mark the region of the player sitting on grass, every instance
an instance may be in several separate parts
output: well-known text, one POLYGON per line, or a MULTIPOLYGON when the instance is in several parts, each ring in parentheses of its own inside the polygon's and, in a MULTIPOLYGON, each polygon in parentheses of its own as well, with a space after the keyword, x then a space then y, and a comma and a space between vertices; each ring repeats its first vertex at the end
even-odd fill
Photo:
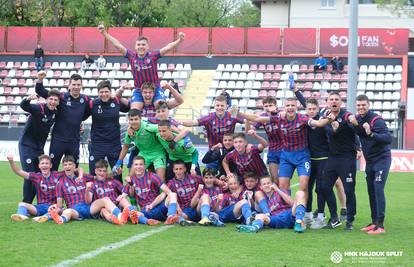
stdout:
POLYGON ((33 220, 40 223, 48 220, 48 216, 42 216, 48 213, 47 212, 50 205, 56 203, 55 187, 60 177, 63 173, 55 171, 51 172, 52 163, 50 157, 46 155, 38 156, 40 173, 30 172, 26 172, 16 166, 15 162, 13 160, 13 156, 9 155, 7 157, 11 168, 15 174, 33 182, 35 184, 37 195, 37 206, 23 202, 19 202, 17 213, 10 216, 13 221, 22 221, 27 220, 29 215, 39 216, 33 218, 33 220))
POLYGON ((131 219, 132 223, 153 224, 152 221, 148 223, 148 219, 154 219, 160 221, 165 220, 165 224, 174 224, 178 222, 179 218, 177 214, 177 195, 171 191, 163 181, 156 174, 146 171, 146 163, 144 158, 140 156, 136 156, 133 161, 133 165, 131 171, 131 177, 126 177, 127 185, 125 186, 124 193, 132 197, 135 197, 137 203, 141 208, 142 214, 145 216, 139 216, 139 212, 133 211, 131 213, 131 219), (159 194, 161 189, 164 194, 159 194))
POLYGON ((200 215, 201 219, 199 222, 200 225, 209 225, 213 223, 217 226, 225 226, 221 221, 215 219, 209 211, 216 211, 221 200, 222 200, 223 196, 221 189, 217 186, 215 186, 216 176, 216 170, 207 168, 203 170, 203 179, 204 187, 202 190, 198 190, 193 198, 195 202, 198 202, 197 207, 197 213, 200 215))
POLYGON ((168 186, 173 193, 174 191, 177 195, 177 199, 178 205, 177 210, 180 215, 180 219, 179 223, 183 226, 188 225, 192 225, 192 222, 200 220, 198 215, 196 209, 198 202, 198 198, 195 194, 201 194, 203 187, 203 181, 201 176, 194 176, 190 174, 186 171, 186 164, 182 160, 178 160, 173 163, 174 178, 168 181, 168 186))
MULTIPOLYGON (((124 214, 129 214, 129 212, 136 209, 136 207, 132 206, 128 199, 122 196, 123 189, 124 187, 122 183, 108 175, 107 170, 108 166, 108 162, 103 159, 99 159, 95 164, 95 176, 84 176, 91 182, 87 182, 86 187, 86 203, 89 204, 93 202, 93 200, 101 199, 107 197, 120 208, 125 210, 124 214)), ((107 210, 104 207, 101 211, 101 216, 109 222, 113 222, 113 217, 111 213, 107 210)))
POLYGON ((257 232, 266 225, 272 228, 290 228, 294 227, 295 232, 301 233, 305 231, 303 220, 306 208, 305 207, 306 203, 305 194, 302 190, 296 191, 295 200, 290 197, 287 190, 283 190, 273 183, 271 177, 267 176, 261 178, 260 182, 262 191, 256 193, 258 197, 265 201, 266 205, 260 205, 262 213, 256 215, 254 220, 251 225, 238 225, 237 230, 241 232, 257 232))
POLYGON ((267 175, 267 169, 260 154, 266 148, 268 144, 266 140, 258 135, 254 130, 249 130, 249 135, 253 136, 258 142, 259 140, 259 145, 252 145, 247 143, 246 137, 244 133, 238 133, 234 134, 234 150, 228 153, 222 162, 225 171, 228 177, 235 176, 231 172, 229 167, 229 163, 233 163, 236 165, 237 173, 241 181, 244 174, 249 171, 253 171, 260 176, 267 175))
POLYGON ((249 203, 248 196, 239 182, 237 178, 233 177, 228 177, 227 181, 229 192, 225 193, 223 199, 219 205, 219 210, 218 214, 220 221, 224 222, 234 222, 239 221, 243 217, 246 222, 246 224, 250 224, 251 213, 251 207, 249 203))
POLYGON ((75 160, 73 156, 68 155, 63 158, 62 163, 63 163, 64 173, 60 179, 56 186, 57 205, 52 205, 49 209, 49 214, 57 224, 63 224, 68 222, 73 219, 88 219, 93 218, 100 213, 101 209, 104 208, 108 211, 110 211, 112 215, 111 221, 115 224, 124 224, 128 218, 128 209, 125 209, 123 213, 121 213, 120 209, 107 197, 95 200, 91 204, 87 204, 86 199, 86 185, 87 179, 81 172, 77 179, 75 175, 75 160), (63 210, 63 201, 65 201, 67 208, 63 210))

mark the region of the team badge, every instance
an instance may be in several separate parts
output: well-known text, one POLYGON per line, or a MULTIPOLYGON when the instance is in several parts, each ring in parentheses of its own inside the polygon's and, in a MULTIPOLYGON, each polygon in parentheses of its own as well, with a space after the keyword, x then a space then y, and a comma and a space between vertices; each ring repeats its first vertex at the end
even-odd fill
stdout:
POLYGON ((183 188, 179 188, 178 190, 177 188, 177 194, 181 196, 184 196, 185 194, 185 190, 183 188))
POLYGON ((102 113, 102 108, 100 104, 98 107, 98 112, 97 110, 98 114, 102 113))
POLYGON ((104 194, 104 190, 101 188, 97 188, 96 191, 99 196, 102 196, 104 194))
POLYGON ((192 180, 191 179, 190 184, 195 184, 195 182, 196 181, 192 180))
POLYGON ((137 195, 141 195, 141 189, 136 187, 135 190, 137 195))
POLYGON ((42 122, 47 123, 48 121, 47 115, 44 115, 42 119, 42 122))
POLYGON ((108 185, 112 185, 112 182, 108 182, 108 185))
POLYGON ((43 181, 40 183, 40 187, 41 191, 46 192, 48 188, 47 189, 47 185, 43 183, 43 181))
POLYGON ((298 124, 297 122, 296 127, 299 128, 300 126, 299 122, 298 124))
POLYGON ((94 161, 94 156, 92 155, 89 157, 90 161, 94 161))
POLYGON ((77 189, 76 191, 76 187, 72 186, 69 186, 68 189, 69 192, 72 193, 76 193, 77 189))
POLYGON ((29 158, 25 160, 27 161, 26 162, 27 164, 31 164, 32 162, 33 161, 29 158))
POLYGON ((148 57, 146 60, 148 65, 149 63, 150 65, 151 61, 148 57))
POLYGON ((114 108, 115 106, 114 102, 113 104, 112 102, 110 105, 111 108, 114 108))
POLYGON ((69 101, 67 101, 66 105, 69 106, 71 106, 71 102, 69 101))
POLYGON ((337 120, 339 123, 342 122, 342 118, 340 117, 338 117, 337 120))
POLYGON ((54 154, 52 152, 50 155, 50 158, 54 158, 54 154))
POLYGON ((81 105, 82 104, 84 103, 84 99, 82 97, 80 100, 81 105))

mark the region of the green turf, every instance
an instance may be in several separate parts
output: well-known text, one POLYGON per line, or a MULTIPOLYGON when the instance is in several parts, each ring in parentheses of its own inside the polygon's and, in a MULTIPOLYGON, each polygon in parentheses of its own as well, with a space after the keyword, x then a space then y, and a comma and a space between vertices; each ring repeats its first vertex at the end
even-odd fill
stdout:
MULTIPOLYGON (((176 226, 119 249, 104 253, 92 259, 82 261, 79 266, 114 266, 118 265, 137 266, 331 266, 330 254, 334 251, 344 252, 357 251, 403 251, 403 257, 370 258, 366 257, 345 257, 339 266, 348 266, 353 264, 368 266, 413 266, 414 243, 412 218, 414 213, 411 197, 413 196, 414 182, 412 174, 390 174, 386 189, 387 201, 386 236, 369 236, 357 230, 369 222, 369 208, 363 173, 359 173, 357 180, 357 199, 358 211, 354 232, 345 232, 342 228, 333 230, 308 230, 303 234, 296 234, 291 230, 275 230, 267 229, 257 234, 236 233, 234 224, 229 224, 223 228, 203 227, 199 226, 183 228, 176 226)), ((8 217, 15 212, 21 193, 22 179, 11 173, 6 163, 0 163, 0 231, 1 235, 0 244, 0 266, 44 266, 56 264, 109 244, 120 241, 155 228, 150 226, 134 225, 116 226, 99 221, 72 222, 65 225, 56 225, 52 222, 37 224, 30 221, 19 223, 12 222, 8 217)))

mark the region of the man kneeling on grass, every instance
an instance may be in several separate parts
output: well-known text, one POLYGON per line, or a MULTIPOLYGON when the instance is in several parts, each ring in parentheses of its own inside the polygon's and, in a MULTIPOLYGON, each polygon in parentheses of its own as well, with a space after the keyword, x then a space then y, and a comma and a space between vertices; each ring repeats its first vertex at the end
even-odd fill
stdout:
POLYGON ((129 216, 127 208, 122 214, 120 210, 108 197, 101 198, 94 201, 90 204, 87 204, 86 197, 86 187, 87 179, 81 172, 77 179, 75 175, 75 161, 74 157, 69 155, 64 157, 62 161, 63 162, 64 174, 56 185, 56 189, 57 205, 52 205, 49 209, 49 214, 56 223, 59 224, 67 223, 72 219, 88 219, 96 217, 101 211, 104 208, 111 213, 111 221, 115 224, 122 224, 126 222, 129 216), (63 201, 65 201, 67 208, 63 210, 63 201))
POLYGON ((261 189, 263 191, 256 192, 256 198, 258 201, 262 213, 257 214, 253 222, 249 225, 240 225, 236 226, 239 232, 249 232, 256 233, 266 225, 270 227, 279 229, 284 228, 290 228, 294 227, 294 231, 300 233, 304 232, 305 227, 304 226, 303 218, 306 210, 305 206, 306 201, 304 192, 300 190, 296 192, 295 199, 292 199, 289 195, 287 190, 282 190, 275 184, 273 184, 271 177, 265 176, 260 179, 261 189))

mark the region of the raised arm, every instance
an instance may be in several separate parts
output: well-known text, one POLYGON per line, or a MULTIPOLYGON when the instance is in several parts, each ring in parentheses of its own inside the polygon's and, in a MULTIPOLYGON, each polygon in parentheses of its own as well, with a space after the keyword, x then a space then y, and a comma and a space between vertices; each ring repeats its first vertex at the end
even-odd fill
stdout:
POLYGON ((329 114, 328 114, 326 118, 322 118, 318 120, 309 119, 309 123, 308 121, 309 126, 314 127, 323 127, 327 125, 327 124, 332 122, 335 118, 335 116, 331 113, 329 114))
POLYGON ((163 89, 169 89, 173 97, 167 101, 167 105, 169 109, 172 109, 180 105, 184 102, 184 100, 180 93, 174 88, 169 84, 167 83, 164 85, 163 83, 163 89))
POLYGON ((172 50, 178 46, 185 38, 185 34, 183 32, 179 32, 178 37, 178 39, 173 42, 172 42, 168 44, 164 47, 160 49, 160 52, 161 56, 165 56, 164 55, 172 50))
POLYGON ((259 117, 253 114, 247 113, 239 112, 240 116, 244 117, 247 120, 261 123, 265 123, 270 122, 270 117, 259 117))
POLYGON ((43 80, 46 76, 46 72, 44 71, 39 71, 37 75, 38 79, 36 81, 35 90, 36 94, 37 94, 42 97, 46 99, 48 96, 48 90, 45 89, 43 85, 43 80))
POLYGON ((294 205, 294 200, 286 193, 282 190, 275 184, 273 184, 272 187, 272 189, 278 193, 287 204, 291 207, 294 205))
POLYGON ((93 194, 92 190, 93 182, 87 182, 86 185, 85 196, 85 200, 87 204, 88 204, 92 203, 93 199, 93 194))
POLYGON ((252 136, 254 138, 259 142, 258 148, 261 152, 262 151, 268 146, 268 141, 262 137, 257 134, 255 130, 249 130, 248 135, 252 136))
POLYGON ((33 100, 37 100, 38 98, 36 94, 34 94, 32 95, 27 97, 23 99, 21 103, 20 102, 20 107, 25 111, 32 114, 39 113, 40 113, 40 109, 38 105, 33 105, 29 103, 33 100))
POLYGON ((197 120, 186 120, 184 121, 180 121, 180 124, 184 125, 182 126, 190 127, 199 126, 199 124, 197 120))
POLYGON ((16 166, 16 165, 13 159, 13 156, 8 155, 7 158, 9 162, 11 168, 14 173, 19 176, 24 178, 25 179, 29 179, 29 173, 24 171, 16 166))
POLYGON ((116 47, 124 57, 126 55, 127 51, 127 49, 115 38, 110 35, 105 28, 106 27, 102 24, 98 25, 98 31, 103 35, 105 39, 112 43, 112 45, 116 47))

